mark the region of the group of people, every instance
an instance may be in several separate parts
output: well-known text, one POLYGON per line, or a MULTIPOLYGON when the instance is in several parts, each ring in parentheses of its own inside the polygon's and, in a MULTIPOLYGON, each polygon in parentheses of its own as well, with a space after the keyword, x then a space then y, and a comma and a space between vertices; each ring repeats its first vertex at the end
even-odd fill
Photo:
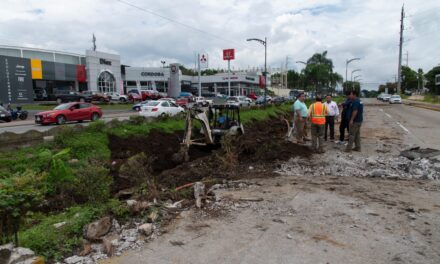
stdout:
POLYGON ((363 120, 363 105, 358 96, 357 91, 351 91, 344 102, 338 106, 332 99, 332 95, 327 95, 324 104, 321 96, 316 96, 315 101, 308 109, 305 103, 305 93, 299 94, 292 108, 297 144, 305 144, 305 141, 308 141, 307 134, 308 123, 310 123, 311 138, 313 150, 318 153, 325 153, 324 143, 328 138, 328 134, 330 141, 335 141, 335 135, 334 131, 335 123, 341 118, 339 130, 340 132, 338 144, 345 144, 345 130, 348 129, 349 137, 345 152, 357 151, 361 151, 360 138, 360 130, 363 120))

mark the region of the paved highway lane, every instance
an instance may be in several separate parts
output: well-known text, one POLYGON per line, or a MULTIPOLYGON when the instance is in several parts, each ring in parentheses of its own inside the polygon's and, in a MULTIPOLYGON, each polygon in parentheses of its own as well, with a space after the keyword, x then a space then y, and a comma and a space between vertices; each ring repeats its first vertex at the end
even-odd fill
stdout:
POLYGON ((378 107, 382 110, 389 120, 391 124, 399 126, 409 137, 415 139, 414 141, 422 147, 428 147, 438 149, 440 149, 440 112, 406 105, 391 105, 387 103, 383 103, 383 107, 378 107))

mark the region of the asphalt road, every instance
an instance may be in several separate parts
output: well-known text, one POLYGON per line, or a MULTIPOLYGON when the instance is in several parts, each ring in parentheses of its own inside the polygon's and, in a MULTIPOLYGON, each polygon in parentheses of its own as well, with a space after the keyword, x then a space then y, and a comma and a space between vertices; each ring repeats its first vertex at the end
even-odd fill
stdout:
MULTIPOLYGON (((31 122, 34 119, 29 118, 24 121, 12 121, 18 125, 13 126, 9 126, 14 123, 6 123, 7 126, 1 126, 3 124, 0 124, 0 137, 3 132, 11 132, 19 134, 24 133, 31 130, 34 130, 42 132, 47 131, 58 125, 48 125, 44 126, 35 124, 31 122)), ((112 120, 116 118, 122 120, 128 119, 132 115, 136 115, 136 113, 131 111, 130 112, 124 111, 126 112, 118 111, 111 111, 109 112, 104 112, 104 117, 101 119, 107 122, 112 120), (106 115, 110 115, 107 118, 106 115)), ((90 121, 85 121, 82 123, 72 122, 64 125, 69 126, 80 124, 86 126, 90 124, 90 121)))
POLYGON ((382 103, 383 107, 379 106, 378 109, 383 112, 389 121, 389 125, 397 125, 411 140, 411 137, 416 144, 425 147, 440 149, 440 137, 439 133, 440 129, 440 112, 406 105, 391 105, 387 103, 382 103))

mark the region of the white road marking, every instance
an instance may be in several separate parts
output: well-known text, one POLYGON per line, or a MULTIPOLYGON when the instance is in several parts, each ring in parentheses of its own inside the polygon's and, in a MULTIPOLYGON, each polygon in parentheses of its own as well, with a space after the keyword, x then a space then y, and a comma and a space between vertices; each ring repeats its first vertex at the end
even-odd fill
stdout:
POLYGON ((390 118, 392 118, 392 116, 387 113, 385 113, 386 116, 390 118))
POLYGON ((401 124, 398 122, 397 123, 405 132, 410 133, 410 131, 401 124))

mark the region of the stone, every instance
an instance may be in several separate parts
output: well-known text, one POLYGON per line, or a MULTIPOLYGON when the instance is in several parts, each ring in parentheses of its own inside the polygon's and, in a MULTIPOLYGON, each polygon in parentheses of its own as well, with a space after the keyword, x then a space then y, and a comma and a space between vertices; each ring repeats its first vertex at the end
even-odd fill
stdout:
POLYGON ((103 239, 102 248, 103 246, 103 252, 109 257, 113 256, 114 255, 116 250, 116 246, 111 240, 107 239, 103 239))
POLYGON ((58 229, 66 225, 68 223, 64 222, 60 222, 60 223, 53 224, 53 226, 57 229, 58 229))
POLYGON ((150 223, 145 223, 138 227, 138 231, 142 234, 146 236, 150 236, 153 232, 153 225, 150 223))
POLYGON ((204 197, 205 193, 205 184, 204 184, 201 182, 197 182, 193 185, 194 193, 194 197, 196 201, 196 204, 197 208, 201 208, 202 204, 202 198, 204 197))
POLYGON ((34 257, 18 263, 16 264, 45 264, 44 258, 42 257, 36 256, 38 257, 34 257))
POLYGON ((380 169, 375 169, 377 170, 373 170, 370 174, 371 177, 381 177, 388 176, 388 172, 384 170, 380 169))
POLYGON ((14 247, 12 243, 8 243, 10 244, 1 245, 0 248, 0 263, 8 263, 12 253, 14 247))
POLYGON ((159 216, 157 211, 151 211, 149 215, 148 216, 147 220, 152 223, 153 223, 158 219, 158 215, 159 216))
POLYGON ((84 257, 74 255, 70 257, 65 259, 64 262, 68 264, 70 264, 83 263, 86 258, 84 257))
POLYGON ((93 241, 100 240, 101 237, 107 234, 110 230, 112 226, 112 221, 111 217, 104 217, 100 219, 87 225, 85 229, 85 238, 93 241))
POLYGON ((120 251, 122 251, 130 247, 131 243, 129 242, 125 242, 121 244, 118 249, 120 251))
POLYGON ((13 264, 19 263, 29 259, 35 257, 35 253, 31 250, 27 248, 17 247, 18 248, 14 248, 10 257, 8 263, 13 264))
POLYGON ((127 200, 126 203, 128 207, 132 207, 136 205, 137 203, 137 201, 135 200, 127 200))
POLYGON ((287 237, 288 239, 292 239, 292 236, 289 234, 287 234, 287 237))
POLYGON ((92 251, 92 246, 88 241, 84 240, 82 244, 82 249, 78 255, 81 256, 85 256, 91 253, 92 251))
POLYGON ((113 219, 112 222, 112 229, 119 233, 121 232, 121 227, 119 223, 116 219, 113 219))

